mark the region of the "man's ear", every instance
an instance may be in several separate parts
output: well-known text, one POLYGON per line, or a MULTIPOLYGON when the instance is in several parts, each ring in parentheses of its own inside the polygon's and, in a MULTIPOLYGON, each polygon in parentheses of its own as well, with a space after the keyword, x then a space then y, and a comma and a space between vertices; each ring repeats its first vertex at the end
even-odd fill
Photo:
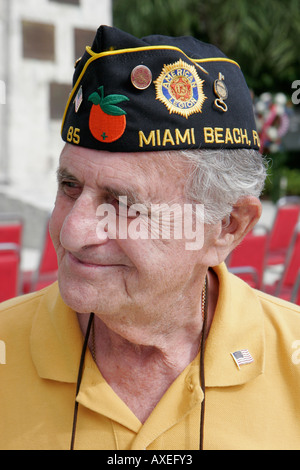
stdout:
POLYGON ((215 252, 214 255, 218 264, 224 261, 230 253, 243 239, 248 232, 251 231, 258 221, 261 215, 262 208, 260 200, 253 196, 247 196, 240 199, 233 207, 231 214, 223 220, 216 238, 215 239, 214 248, 215 252))

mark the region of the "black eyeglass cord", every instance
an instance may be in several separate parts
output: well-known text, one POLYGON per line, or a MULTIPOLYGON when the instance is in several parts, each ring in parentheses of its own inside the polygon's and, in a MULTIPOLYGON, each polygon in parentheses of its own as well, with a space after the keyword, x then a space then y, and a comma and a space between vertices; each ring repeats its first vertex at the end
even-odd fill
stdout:
MULTIPOLYGON (((203 450, 204 440, 204 429, 205 407, 205 385, 204 362, 204 358, 205 344, 207 321, 207 300, 204 306, 204 318, 202 332, 202 338, 200 350, 200 385, 202 389, 204 396, 201 406, 200 423, 200 437, 199 450, 203 450)), ((81 355, 80 363, 78 373, 77 383, 76 390, 76 398, 78 394, 80 389, 83 372, 85 357, 92 325, 94 320, 94 314, 93 311, 90 315, 81 355)), ((75 398, 74 412, 70 450, 74 450, 76 431, 77 424, 78 408, 79 404, 75 398)))
POLYGON ((204 396, 203 400, 201 404, 200 425, 200 435, 199 450, 202 451, 204 450, 204 431, 205 409, 205 370, 204 366, 205 346, 207 330, 208 314, 208 303, 207 298, 204 305, 204 314, 202 332, 202 337, 200 351, 200 385, 204 396))
POLYGON ((86 333, 82 350, 81 355, 80 363, 78 373, 75 402, 74 411, 72 431, 70 450, 74 450, 75 439, 77 422, 78 410, 78 405, 79 405, 76 399, 77 396, 79 392, 83 373, 83 369, 85 358, 88 342, 90 334, 91 328, 94 319, 94 315, 93 311, 90 315, 86 333))

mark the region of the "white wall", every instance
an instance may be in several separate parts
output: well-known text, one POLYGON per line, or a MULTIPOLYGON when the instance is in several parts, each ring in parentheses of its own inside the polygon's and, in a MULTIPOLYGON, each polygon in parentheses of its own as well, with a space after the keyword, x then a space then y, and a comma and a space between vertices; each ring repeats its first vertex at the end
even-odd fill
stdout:
POLYGON ((63 144, 60 135, 60 122, 50 120, 49 105, 49 82, 53 81, 66 84, 71 83, 74 67, 74 58, 73 29, 79 28, 96 30, 100 24, 112 24, 111 0, 80 0, 80 7, 43 0, 0 0, 0 60, 0 80, 6 81, 6 104, 0 104, 0 164, 3 176, 6 162, 8 169, 9 185, 0 185, 0 192, 10 196, 24 200, 38 206, 51 209, 53 205, 56 189, 55 171, 63 144), (24 59, 22 51, 22 20, 55 24, 55 61, 24 59), (7 134, 3 133, 3 127, 7 128, 7 134), (3 120, 3 112, 5 112, 5 124, 3 120), (1 48, 4 40, 5 48, 1 48))

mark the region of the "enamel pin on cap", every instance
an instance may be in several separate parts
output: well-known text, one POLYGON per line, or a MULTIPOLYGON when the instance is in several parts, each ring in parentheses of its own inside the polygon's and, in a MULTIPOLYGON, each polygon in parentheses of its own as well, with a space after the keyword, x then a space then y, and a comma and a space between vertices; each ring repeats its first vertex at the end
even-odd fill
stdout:
POLYGON ((201 113, 203 104, 207 98, 203 91, 204 80, 200 79, 197 73, 195 66, 188 64, 180 59, 180 60, 172 64, 165 65, 161 73, 158 78, 154 83, 156 88, 156 95, 158 100, 159 100, 166 106, 170 113, 176 113, 187 118, 194 113, 201 113))
POLYGON ((132 70, 131 75, 131 81, 134 87, 139 90, 143 90, 147 89, 150 85, 152 81, 152 74, 150 70, 147 66, 143 65, 138 65, 132 70))
POLYGON ((224 81, 224 77, 225 76, 220 73, 219 72, 219 77, 218 79, 214 81, 214 92, 218 97, 214 102, 215 106, 221 110, 225 112, 228 110, 226 103, 224 101, 228 96, 228 91, 224 81))
POLYGON ((83 94, 82 87, 81 85, 78 91, 74 100, 75 108, 75 113, 77 113, 78 112, 80 107, 83 100, 83 94))

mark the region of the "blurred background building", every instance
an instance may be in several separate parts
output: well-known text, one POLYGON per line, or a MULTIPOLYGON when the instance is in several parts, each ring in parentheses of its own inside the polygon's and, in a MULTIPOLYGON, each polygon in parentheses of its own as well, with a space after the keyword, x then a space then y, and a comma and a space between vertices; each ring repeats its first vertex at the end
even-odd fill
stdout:
POLYGON ((112 13, 111 0, 0 0, 0 194, 0 211, 19 212, 25 217, 24 243, 29 247, 35 248, 40 238, 43 227, 42 221, 53 207, 56 189, 56 169, 62 145, 60 134, 60 127, 65 105, 71 89, 71 81, 76 59, 82 55, 86 45, 90 45, 100 24, 112 25, 112 13))

